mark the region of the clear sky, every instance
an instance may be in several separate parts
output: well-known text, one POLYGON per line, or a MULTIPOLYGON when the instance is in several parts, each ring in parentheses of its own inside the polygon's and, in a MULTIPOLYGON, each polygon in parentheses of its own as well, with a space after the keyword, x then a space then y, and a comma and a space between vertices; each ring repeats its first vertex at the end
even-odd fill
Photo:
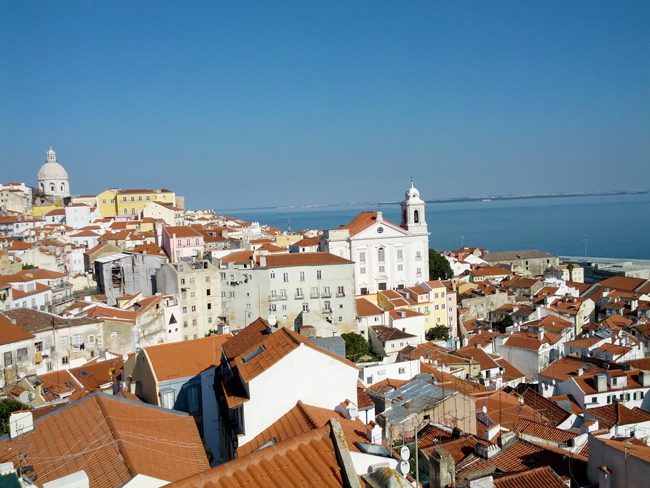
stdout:
POLYGON ((399 200, 412 175, 425 198, 539 192, 635 189, 650 187, 650 1, 505 2, 417 1, 175 1, 0 1, 0 181, 25 181, 32 184, 51 144, 70 174, 72 193, 85 194, 111 187, 169 187, 186 196, 190 208, 233 208, 269 205, 399 200))

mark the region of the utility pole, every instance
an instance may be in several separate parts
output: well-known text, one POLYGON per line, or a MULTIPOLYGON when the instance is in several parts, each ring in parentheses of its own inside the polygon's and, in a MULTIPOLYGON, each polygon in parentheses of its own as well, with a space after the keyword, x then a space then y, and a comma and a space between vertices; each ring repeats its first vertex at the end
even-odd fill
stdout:
POLYGON ((584 240, 583 238, 584 248, 584 257, 587 258, 587 246, 588 240, 586 237, 584 240))

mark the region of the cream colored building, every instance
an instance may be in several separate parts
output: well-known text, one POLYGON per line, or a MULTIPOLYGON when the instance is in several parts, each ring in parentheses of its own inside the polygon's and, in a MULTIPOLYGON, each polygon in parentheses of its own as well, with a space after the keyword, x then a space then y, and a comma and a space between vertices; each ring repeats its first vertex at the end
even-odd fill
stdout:
POLYGON ((184 340, 193 339, 204 337, 212 330, 217 330, 221 321, 222 311, 220 273, 219 268, 207 260, 199 259, 190 261, 184 260, 163 265, 155 274, 156 291, 168 294, 173 294, 178 297, 183 316, 182 334, 184 340))

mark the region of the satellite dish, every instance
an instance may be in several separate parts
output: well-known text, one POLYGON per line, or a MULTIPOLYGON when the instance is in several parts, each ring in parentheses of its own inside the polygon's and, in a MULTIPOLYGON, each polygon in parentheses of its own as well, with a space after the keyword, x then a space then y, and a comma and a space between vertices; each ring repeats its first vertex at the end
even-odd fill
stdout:
POLYGON ((398 472, 403 476, 407 476, 408 472, 409 474, 410 467, 409 463, 406 461, 402 461, 398 464, 397 468, 398 472))
POLYGON ((269 324, 269 325, 274 326, 277 324, 277 319, 276 315, 272 314, 270 315, 269 315, 267 320, 269 324))
POLYGON ((400 454, 401 457, 404 462, 408 461, 410 457, 410 450, 408 446, 405 445, 401 447, 400 454))
POLYGON ((482 408, 482 412, 485 414, 487 414, 487 407, 484 405, 482 408))

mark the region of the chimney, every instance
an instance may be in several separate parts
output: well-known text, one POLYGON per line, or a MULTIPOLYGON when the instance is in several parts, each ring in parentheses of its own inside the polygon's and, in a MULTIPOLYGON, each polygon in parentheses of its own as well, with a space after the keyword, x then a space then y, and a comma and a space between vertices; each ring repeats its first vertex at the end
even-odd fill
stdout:
POLYGON ((545 333, 544 327, 540 326, 537 331, 537 337, 539 341, 542 341, 544 338, 544 331, 545 333))
POLYGON ((429 457, 429 472, 430 486, 451 486, 455 484, 455 462, 452 455, 442 447, 435 447, 432 451, 429 457))
POLYGON ((10 414, 9 421, 9 428, 10 438, 13 439, 18 436, 34 430, 32 411, 19 410, 21 411, 16 411, 10 414))
POLYGON ((603 392, 607 390, 607 375, 604 373, 599 373, 594 376, 594 380, 597 392, 603 392))
POLYGON ((584 370, 583 367, 580 367, 576 372, 576 376, 580 377, 581 376, 584 374, 584 370))

